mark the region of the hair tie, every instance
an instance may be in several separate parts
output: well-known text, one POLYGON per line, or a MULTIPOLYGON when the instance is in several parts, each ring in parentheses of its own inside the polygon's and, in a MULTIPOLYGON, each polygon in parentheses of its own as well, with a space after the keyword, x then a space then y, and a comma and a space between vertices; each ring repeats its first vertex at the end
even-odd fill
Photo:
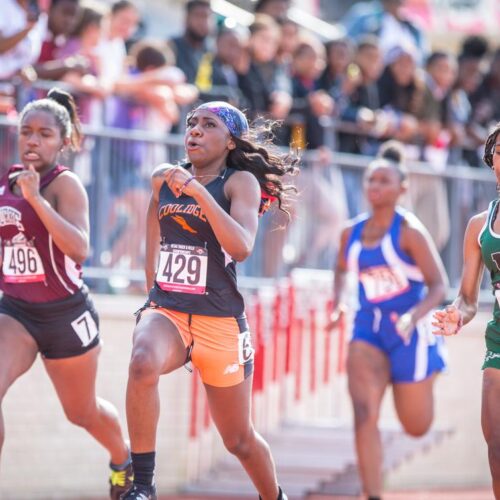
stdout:
POLYGON ((278 198, 263 191, 261 191, 261 197, 258 215, 262 216, 268 211, 271 206, 278 198))

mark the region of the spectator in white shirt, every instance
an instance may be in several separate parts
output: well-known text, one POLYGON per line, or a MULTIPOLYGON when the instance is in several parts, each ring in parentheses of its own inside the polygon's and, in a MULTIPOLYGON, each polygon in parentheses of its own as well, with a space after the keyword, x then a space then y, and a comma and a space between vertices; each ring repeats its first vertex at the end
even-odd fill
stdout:
POLYGON ((0 79, 8 79, 33 63, 38 59, 47 28, 47 13, 39 13, 38 9, 30 8, 28 0, 2 0, 0 20, 0 79))
POLYGON ((126 48, 125 43, 133 34, 137 28, 140 17, 137 7, 130 0, 118 0, 112 4, 110 13, 104 24, 104 35, 98 47, 98 52, 103 62, 100 75, 101 83, 112 92, 114 88, 115 83, 126 74, 126 48))

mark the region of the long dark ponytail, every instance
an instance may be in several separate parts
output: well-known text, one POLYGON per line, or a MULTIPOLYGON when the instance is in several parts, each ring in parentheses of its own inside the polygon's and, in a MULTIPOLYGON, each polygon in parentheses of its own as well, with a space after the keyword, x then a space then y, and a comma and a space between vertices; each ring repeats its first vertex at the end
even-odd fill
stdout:
POLYGON ((296 192, 296 188, 291 184, 283 182, 282 178, 286 175, 296 175, 298 171, 299 158, 290 152, 282 152, 272 145, 272 138, 271 129, 273 124, 269 123, 252 128, 243 138, 233 137, 236 148, 230 151, 227 158, 227 165, 235 169, 248 171, 254 175, 259 182, 263 196, 264 203, 277 200, 279 209, 289 215, 288 207, 290 194, 296 192), (262 137, 267 138, 262 141, 262 137))

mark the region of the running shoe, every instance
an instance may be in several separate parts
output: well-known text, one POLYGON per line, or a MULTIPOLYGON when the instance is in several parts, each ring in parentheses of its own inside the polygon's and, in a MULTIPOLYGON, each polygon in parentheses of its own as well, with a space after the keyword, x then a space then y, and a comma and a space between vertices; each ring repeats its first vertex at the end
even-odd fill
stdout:
POLYGON ((112 469, 110 475, 109 479, 110 489, 110 496, 111 500, 119 500, 122 494, 126 492, 129 488, 130 489, 133 483, 133 473, 132 462, 124 469, 119 471, 112 469))
POLYGON ((156 489, 154 485, 150 487, 146 487, 134 484, 133 486, 120 497, 120 500, 157 500, 156 489))
MULTIPOLYGON (((279 492, 277 500, 288 500, 288 498, 286 494, 285 494, 281 488, 280 486, 279 488, 279 492)), ((262 498, 259 494, 259 500, 262 500, 262 498)))
POLYGON ((276 500, 288 500, 288 496, 285 494, 281 488, 280 486, 279 488, 279 492, 278 499, 276 500))

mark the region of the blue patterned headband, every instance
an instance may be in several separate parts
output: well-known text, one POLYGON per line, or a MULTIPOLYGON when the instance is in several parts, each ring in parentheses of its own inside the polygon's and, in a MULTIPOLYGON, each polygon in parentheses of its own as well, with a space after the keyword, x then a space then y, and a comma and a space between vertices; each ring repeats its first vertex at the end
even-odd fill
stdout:
POLYGON ((223 101, 214 101, 205 103, 197 107, 195 111, 203 109, 211 112, 218 116, 224 123, 232 135, 238 138, 248 132, 249 128, 247 119, 241 111, 235 107, 223 101))

